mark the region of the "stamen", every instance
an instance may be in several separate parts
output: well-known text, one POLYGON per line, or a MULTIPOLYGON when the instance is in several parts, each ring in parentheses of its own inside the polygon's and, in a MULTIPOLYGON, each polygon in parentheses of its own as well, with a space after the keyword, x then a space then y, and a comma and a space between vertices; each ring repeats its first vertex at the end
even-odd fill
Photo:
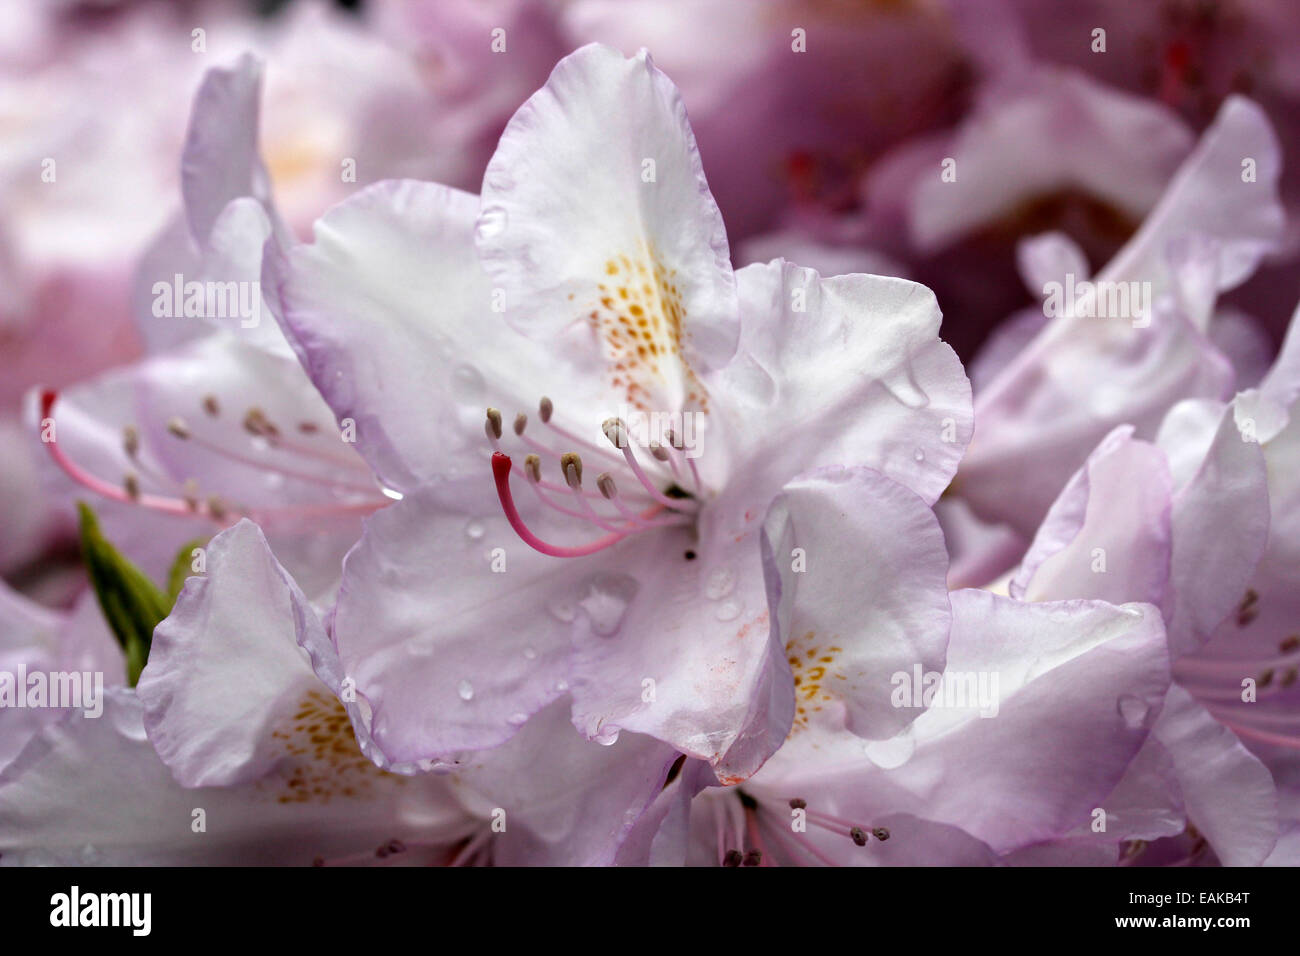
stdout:
POLYGON ((212 417, 217 417, 220 413, 220 406, 218 400, 215 395, 209 394, 202 399, 202 407, 207 414, 212 417))
POLYGON ((612 418, 603 422, 602 429, 607 438, 614 446, 622 451, 624 457, 637 479, 653 499, 666 506, 678 510, 697 510, 698 506, 686 499, 672 499, 663 494, 651 481, 638 462, 627 439, 626 427, 620 419, 612 418))
POLYGON ((255 437, 275 437, 279 436, 279 430, 260 408, 254 407, 247 411, 243 420, 243 428, 255 437))
POLYGON ((500 411, 493 407, 489 407, 486 411, 488 434, 490 438, 500 439, 503 433, 502 424, 502 416, 500 411))
MULTIPOLYGON (((201 503, 198 484, 191 478, 182 483, 158 473, 144 462, 136 460, 138 468, 158 484, 176 486, 179 497, 171 497, 145 492, 140 485, 140 475, 134 471, 124 476, 120 485, 106 480, 86 470, 66 454, 53 434, 47 444, 51 456, 60 469, 73 480, 104 498, 147 508, 164 513, 186 517, 201 514, 220 524, 226 524, 228 513, 244 514, 264 525, 280 519, 297 519, 372 512, 383 504, 373 499, 357 502, 272 508, 255 511, 247 508, 231 509, 221 497, 211 496, 201 503)), ((59 396, 56 390, 47 390, 40 395, 42 419, 52 419, 59 396)), ((199 442, 181 419, 175 419, 167 424, 171 434, 199 442)), ((124 432, 124 450, 138 454, 141 448, 127 435, 139 433, 135 426, 129 426, 124 432)), ((260 468, 288 472, 259 462, 250 462, 260 468)), ((237 457, 219 446, 212 446, 213 450, 230 457, 237 457)))
MULTIPOLYGON (((141 493, 133 498, 122 488, 86 471, 67 456, 59 445, 56 432, 46 444, 53 459, 63 472, 76 482, 108 499, 126 503, 134 503, 160 511, 178 515, 188 515, 190 511, 184 501, 141 493)), ((46 390, 41 395, 41 415, 43 419, 53 419, 53 409, 58 399, 58 391, 46 390)))
POLYGON ((373 485, 344 481, 337 478, 275 464, 224 446, 192 432, 184 421, 178 417, 172 417, 167 424, 167 431, 178 439, 189 441, 218 455, 262 471, 279 474, 286 477, 339 489, 354 491, 362 494, 373 495, 377 489, 373 485))
POLYGON ((527 416, 521 412, 516 415, 513 426, 514 431, 517 436, 522 436, 527 424, 527 416))
POLYGON ((570 452, 561 456, 561 466, 566 482, 570 488, 577 490, 581 488, 582 468, 581 458, 575 453, 570 452))
POLYGON ((553 412, 553 404, 549 397, 543 396, 539 402, 539 417, 544 424, 549 423, 553 412))
POLYGON ((614 479, 607 471, 597 477, 597 485, 601 495, 612 504, 629 524, 641 529, 671 525, 681 525, 681 521, 675 517, 647 520, 642 519, 639 515, 624 503, 619 496, 617 487, 614 479))
MULTIPOLYGON (((509 457, 500 453, 494 453, 492 460, 493 473, 499 499, 506 517, 514 530, 525 543, 541 553, 556 557, 581 557, 596 553, 617 543, 627 537, 630 531, 612 533, 585 545, 577 546, 561 546, 550 544, 533 534, 517 511, 509 485, 509 477, 512 463, 509 457)), ((664 509, 653 506, 641 517, 650 517, 664 509)))
POLYGON ((123 449, 126 455, 131 459, 135 459, 139 451, 140 444, 139 431, 135 426, 129 425, 123 429, 123 449))
POLYGON ((703 493, 703 484, 693 458, 685 454, 684 443, 680 437, 673 431, 669 430, 666 436, 669 445, 675 452, 672 463, 674 474, 678 474, 678 468, 676 460, 677 454, 683 458, 690 470, 693 489, 695 494, 699 495, 703 493))

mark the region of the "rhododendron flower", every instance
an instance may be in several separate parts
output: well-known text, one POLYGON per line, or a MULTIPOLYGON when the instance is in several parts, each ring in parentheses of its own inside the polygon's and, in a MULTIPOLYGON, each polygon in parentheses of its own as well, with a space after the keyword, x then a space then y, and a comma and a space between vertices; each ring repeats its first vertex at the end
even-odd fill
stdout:
POLYGON ((1040 287, 1075 276, 1079 298, 1040 328, 1030 326, 1020 348, 1004 346, 997 354, 1002 366, 991 372, 976 395, 977 434, 964 461, 955 489, 983 518, 1007 523, 1023 533, 1030 532, 1081 458, 1081 449, 1095 445, 1111 428, 1128 422, 1150 438, 1169 407, 1183 398, 1227 398, 1233 388, 1233 370, 1204 335, 1219 292, 1242 283, 1282 233, 1282 213, 1275 194, 1281 159, 1267 121, 1255 105, 1234 97, 1182 167, 1140 230, 1086 288, 1076 281, 1089 273, 1075 246, 1060 240, 1043 241, 1026 249, 1026 271, 1040 287), (1116 285, 1137 286, 1141 303, 1117 316, 1090 310, 1116 285), (1243 158, 1253 160, 1257 176, 1247 176, 1243 158))
POLYGON ((968 433, 967 384, 952 353, 937 338, 939 313, 928 291, 909 282, 860 275, 829 279, 780 261, 732 273, 725 235, 676 92, 644 54, 630 60, 594 45, 568 57, 512 120, 488 169, 482 198, 413 182, 386 183, 338 206, 316 225, 316 243, 283 250, 270 244, 263 285, 303 363, 338 417, 357 421, 358 449, 402 501, 373 516, 347 562, 331 629, 343 666, 372 710, 370 730, 379 749, 395 762, 434 760, 501 744, 533 713, 572 693, 574 725, 586 736, 611 741, 622 730, 651 734, 736 780, 752 773, 785 736, 796 709, 784 644, 793 638, 773 616, 758 546, 762 521, 773 498, 799 476, 830 465, 854 465, 855 502, 837 480, 806 485, 810 526, 831 532, 796 540, 809 561, 837 560, 833 528, 849 514, 887 547, 877 562, 882 579, 916 589, 914 600, 856 607, 863 622, 879 616, 882 639, 875 648, 843 652, 859 734, 888 736, 910 717, 879 706, 875 692, 902 660, 940 664, 948 622, 937 531, 915 534, 951 475, 968 433), (658 414, 671 425, 647 437, 635 425, 658 414), (906 556, 922 557, 934 575, 919 579, 906 556), (700 443, 686 448, 686 415, 700 443))
MULTIPOLYGON (((1102 805, 1121 818, 1123 810, 1106 801, 1147 739, 1170 680, 1159 610, 1147 605, 1112 606, 1096 600, 1027 604, 974 589, 952 593, 953 623, 943 683, 935 683, 932 703, 899 737, 869 744, 845 729, 843 708, 830 708, 796 730, 757 774, 737 787, 708 787, 684 770, 641 825, 655 828, 655 839, 631 839, 628 846, 653 847, 653 858, 635 861, 713 865, 998 865, 1002 863, 1093 862, 1117 859, 1118 838, 1100 832, 1082 852, 1051 847, 1076 831, 1088 835, 1091 811, 1102 805), (949 691, 979 675, 998 674, 997 715, 990 719, 973 696, 951 700, 949 691)), ((821 588, 858 586, 854 573, 822 572, 821 588)))

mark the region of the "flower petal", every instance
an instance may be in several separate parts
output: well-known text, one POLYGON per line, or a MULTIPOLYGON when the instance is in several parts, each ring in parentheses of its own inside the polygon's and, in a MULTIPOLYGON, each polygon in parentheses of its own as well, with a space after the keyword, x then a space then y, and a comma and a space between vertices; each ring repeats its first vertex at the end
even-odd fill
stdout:
POLYGON ((1172 757, 1184 795, 1189 821, 1208 839, 1220 861, 1226 866, 1252 866, 1261 864, 1273 849, 1278 837, 1277 798, 1272 777, 1262 762, 1245 748, 1232 731, 1223 726, 1185 690, 1172 685, 1160 716, 1152 728, 1153 735, 1163 744, 1172 757))
POLYGON ((307 692, 320 686, 301 651, 294 644, 294 615, 306 609, 306 599, 273 556, 259 527, 246 519, 214 538, 207 547, 207 573, 189 578, 171 614, 156 627, 149 659, 136 688, 144 709, 145 727, 158 753, 184 787, 241 784, 264 775, 283 756, 284 744, 271 735, 277 724, 294 713, 307 692))
MULTIPOLYGON (((0 851, 5 863, 59 865, 309 865, 318 857, 351 856, 356 863, 374 859, 375 848, 395 840, 450 846, 469 830, 471 822, 442 779, 428 776, 416 781, 377 772, 349 793, 330 800, 288 782, 296 778, 288 770, 242 786, 187 789, 177 783, 145 738, 140 701, 131 691, 120 688, 107 694, 103 716, 95 720, 76 714, 44 730, 0 777, 0 851)), ((336 790, 341 775, 327 770, 317 780, 322 793, 336 790)), ((432 862, 446 860, 445 851, 432 862)))
POLYGON ((520 108, 508 125, 485 174, 477 241, 485 269, 504 293, 507 321, 528 335, 553 344, 555 360, 581 378, 609 377, 611 386, 623 389, 628 403, 646 409, 678 410, 687 404, 704 404, 697 377, 731 357, 737 341, 738 306, 725 228, 707 184, 679 92, 643 52, 628 60, 611 48, 591 44, 560 61, 545 86, 520 108))
POLYGON ((937 337, 941 316, 932 292, 908 280, 854 274, 823 279, 815 271, 778 260, 744 268, 738 274, 745 319, 738 355, 724 370, 706 380, 718 412, 710 418, 709 450, 701 462, 710 470, 726 469, 730 481, 746 483, 761 514, 780 487, 802 472, 830 465, 860 465, 876 469, 933 503, 949 482, 971 434, 970 386, 953 351, 937 337))
POLYGON ((784 644, 795 682, 796 712, 793 731, 800 732, 820 712, 838 703, 846 708, 849 729, 860 736, 876 739, 892 737, 920 713, 891 703, 892 677, 919 665, 923 671, 942 671, 951 619, 946 581, 947 557, 940 525, 930 508, 912 491, 869 469, 826 469, 789 483, 774 505, 767 532, 774 548, 770 560, 780 571, 785 593, 794 602, 784 644))
POLYGON ((1132 429, 1122 425, 1103 440, 1055 501, 1007 590, 1012 597, 1029 601, 1089 599, 1121 603, 1136 601, 1165 605, 1170 576, 1172 483, 1163 454, 1152 444, 1132 439, 1132 429))
MULTIPOLYGON (((500 514, 448 500, 449 489, 425 488, 369 517, 361 540, 347 557, 331 628, 340 667, 371 711, 369 732, 386 759, 398 765, 424 760, 452 759, 460 751, 495 747, 514 736, 527 719, 566 693, 569 665, 571 623, 550 609, 595 569, 590 561, 567 561, 540 555, 522 542, 500 514)), ((529 523, 539 535, 547 532, 532 515, 529 523)))

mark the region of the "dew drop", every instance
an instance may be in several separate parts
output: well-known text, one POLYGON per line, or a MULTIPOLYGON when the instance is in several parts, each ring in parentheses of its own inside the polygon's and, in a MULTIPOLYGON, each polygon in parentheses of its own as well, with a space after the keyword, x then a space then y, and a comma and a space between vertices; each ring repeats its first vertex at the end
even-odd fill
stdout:
POLYGON ((521 726, 526 723, 528 719, 528 715, 522 712, 516 712, 509 715, 508 722, 513 726, 521 726))
POLYGON ((734 589, 736 582, 735 572, 725 566, 713 570, 706 579, 705 588, 705 596, 712 600, 718 600, 724 598, 734 589))
POLYGON ((907 762, 911 757, 915 749, 915 740, 909 728, 892 738, 879 741, 869 741, 864 746, 864 752, 870 761, 882 769, 893 769, 907 762))
POLYGON ((508 218, 506 210, 501 205, 485 206, 481 211, 476 227, 477 238, 481 240, 489 240, 494 238, 506 229, 508 218))
POLYGON ((474 690, 471 683, 467 680, 461 680, 458 686, 458 695, 462 700, 467 701, 471 700, 474 694, 474 690))
POLYGON ((537 658, 537 652, 535 648, 530 645, 525 647, 523 651, 523 656, 529 660, 533 660, 537 658))
POLYGON ((929 397, 916 382, 911 368, 907 367, 888 381, 882 379, 881 383, 894 399, 906 407, 915 409, 927 406, 930 401, 929 397))
POLYGON ((735 619, 740 613, 740 606, 734 602, 728 601, 719 606, 716 611, 716 618, 720 621, 729 621, 735 619))
POLYGON ((913 456, 915 461, 920 462, 925 461, 925 454, 923 450, 918 447, 914 452, 913 456))
POLYGON ((569 685, 566 680, 562 679, 556 682, 555 688, 557 692, 563 693, 568 691, 569 685))
POLYGON ((477 405, 482 404, 485 388, 484 380, 480 372, 472 366, 466 365, 460 365, 452 373, 452 393, 455 400, 462 404, 471 405, 477 405))
POLYGON ((575 619, 577 611, 575 606, 572 602, 561 600, 557 600, 548 604, 548 611, 555 619, 563 623, 570 623, 575 619))
POLYGON ((481 539, 485 533, 485 528, 482 522, 477 519, 471 519, 465 526, 465 533, 468 538, 475 541, 481 539))
POLYGON ((1117 702, 1117 709, 1128 728, 1137 729, 1143 727, 1150 712, 1151 708, 1146 702, 1133 695, 1122 695, 1117 702))
POLYGON ((619 630, 639 586, 635 579, 625 574, 600 573, 591 579, 589 594, 578 603, 588 618, 593 632, 603 637, 612 636, 619 630))

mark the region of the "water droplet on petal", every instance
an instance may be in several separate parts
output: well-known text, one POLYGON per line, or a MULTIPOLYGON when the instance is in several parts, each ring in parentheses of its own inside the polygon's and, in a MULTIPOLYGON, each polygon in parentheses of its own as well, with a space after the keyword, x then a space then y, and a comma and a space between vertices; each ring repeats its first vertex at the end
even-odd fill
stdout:
POLYGON ((466 365, 461 365, 454 370, 452 376, 452 393, 455 400, 462 404, 476 406, 482 404, 485 388, 484 380, 480 372, 472 366, 466 365))
POLYGON ((569 685, 566 680, 560 679, 555 686, 556 691, 563 693, 568 691, 569 685))
POLYGON ((736 582, 736 576, 734 571, 727 567, 719 567, 710 572, 706 580, 704 589, 706 597, 712 600, 718 600, 726 596, 734 589, 736 582))
POLYGON ((601 573, 592 578, 588 595, 578 603, 587 615, 593 632, 604 637, 613 636, 620 627, 639 586, 635 579, 625 574, 601 573))
POLYGON ((898 402, 907 407, 915 409, 927 406, 930 401, 929 397, 920 387, 916 381, 911 367, 907 366, 888 380, 881 379, 881 383, 885 388, 898 402))
POLYGON ((572 602, 561 600, 557 600, 548 604, 548 611, 559 621, 563 623, 570 623, 575 619, 577 611, 576 607, 572 602))
POLYGON ((719 621, 729 621, 734 619, 740 615, 740 606, 734 602, 729 601, 720 605, 716 611, 716 616, 719 621))
POLYGON ((909 728, 894 737, 879 741, 869 741, 864 746, 864 752, 870 761, 882 769, 893 769, 907 762, 911 757, 915 749, 915 740, 909 728))
POLYGON ((530 645, 525 647, 523 651, 523 656, 529 660, 534 660, 537 656, 537 652, 535 648, 530 645))
POLYGON ((526 723, 528 719, 528 715, 522 712, 515 712, 509 716, 508 721, 511 725, 516 727, 521 726, 526 723))
POLYGON ((485 533, 485 528, 482 522, 476 519, 471 519, 465 526, 465 533, 468 538, 472 540, 478 540, 482 538, 485 533))
POLYGON ((467 680, 461 680, 457 688, 458 695, 462 700, 467 701, 472 700, 474 693, 473 685, 467 680))
POLYGON ((508 217, 506 209, 498 204, 481 208, 476 228, 477 237, 481 240, 488 240, 496 237, 506 228, 508 217))
POLYGON ((1143 727, 1150 713, 1151 708, 1146 702, 1133 695, 1122 695, 1117 702, 1117 708, 1119 713, 1128 727, 1135 729, 1143 727))
POLYGON ((914 452, 913 456, 915 461, 920 462, 925 461, 925 453, 921 448, 917 448, 914 452))

